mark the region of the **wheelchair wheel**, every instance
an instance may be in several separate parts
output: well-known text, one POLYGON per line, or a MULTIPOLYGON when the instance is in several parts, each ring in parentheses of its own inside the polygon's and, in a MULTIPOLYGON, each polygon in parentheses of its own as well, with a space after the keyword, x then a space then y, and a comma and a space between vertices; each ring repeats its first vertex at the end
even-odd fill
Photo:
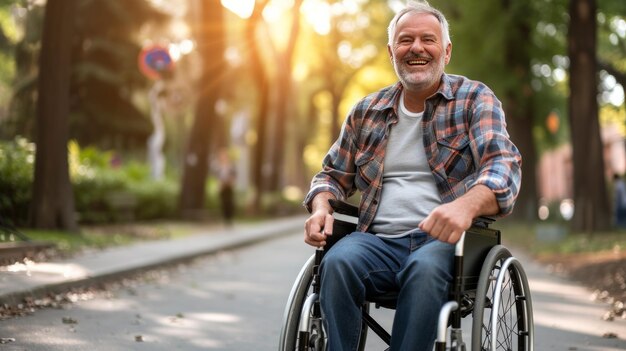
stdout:
MULTIPOLYGON (((322 351, 326 350, 326 336, 321 318, 316 316, 311 305, 318 302, 318 296, 313 293, 312 285, 313 283, 313 272, 315 261, 315 255, 312 255, 304 265, 295 281, 289 296, 284 313, 279 342, 279 351, 292 351, 296 350, 301 351, 322 351), (304 338, 300 332, 300 327, 303 321, 308 325, 308 329, 304 338)), ((359 343, 359 351, 364 350, 367 336, 367 325, 363 322, 361 335, 359 343)), ((365 311, 369 311, 369 303, 363 306, 365 311)))
POLYGON ((292 351, 298 349, 298 330, 303 306, 307 296, 311 294, 311 287, 313 276, 313 270, 315 255, 312 255, 307 261, 302 268, 295 281, 289 296, 286 306, 283 318, 283 323, 280 335, 279 344, 279 351, 292 351))
POLYGON ((472 350, 487 351, 505 350, 510 351, 533 351, 533 324, 531 296, 526 275, 519 261, 511 255, 510 251, 500 244, 491 249, 483 264, 476 292, 476 299, 473 314, 473 320, 471 340, 472 350))

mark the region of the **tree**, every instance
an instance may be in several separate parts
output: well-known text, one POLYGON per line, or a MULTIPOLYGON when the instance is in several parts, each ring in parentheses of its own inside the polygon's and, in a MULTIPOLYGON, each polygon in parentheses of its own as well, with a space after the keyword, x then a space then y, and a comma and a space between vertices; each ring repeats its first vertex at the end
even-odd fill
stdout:
POLYGON ((522 180, 521 189, 516 202, 516 210, 512 216, 520 219, 529 220, 534 218, 537 210, 537 183, 535 175, 536 163, 536 153, 532 131, 534 116, 533 100, 534 94, 531 87, 531 52, 532 48, 531 33, 532 24, 529 16, 532 12, 532 6, 527 2, 506 0, 501 3, 508 17, 504 47, 505 57, 505 66, 509 68, 513 79, 507 80, 504 90, 503 99, 503 107, 505 111, 508 128, 512 140, 521 152, 523 158, 522 167, 522 180))
MULTIPOLYGON (((335 140, 339 135, 341 125, 344 117, 340 111, 340 106, 347 88, 355 77, 365 68, 379 60, 381 54, 385 56, 384 63, 388 64, 387 51, 385 47, 381 47, 381 43, 386 43, 387 33, 384 29, 386 24, 390 20, 388 8, 382 3, 373 2, 364 5, 363 10, 355 13, 342 13, 333 15, 331 28, 323 43, 328 46, 322 54, 323 64, 321 75, 325 78, 326 88, 331 97, 331 113, 332 117, 331 132, 331 141, 335 140), (349 56, 345 52, 347 47, 349 51, 349 56), (343 51, 343 58, 338 54, 343 51), (344 28, 352 28, 349 32, 344 28)), ((389 68, 391 72, 391 64, 389 68)))
POLYGON ((209 165, 209 147, 211 139, 224 134, 215 107, 220 96, 219 92, 222 83, 225 66, 223 55, 225 48, 225 37, 223 15, 223 8, 219 0, 203 0, 197 2, 200 9, 195 29, 196 29, 197 46, 202 60, 202 72, 194 120, 190 133, 184 162, 179 207, 181 215, 185 217, 194 217, 200 211, 204 210, 205 186, 209 165))
MULTIPOLYGON (((256 1, 251 17, 247 21, 245 30, 246 38, 249 43, 250 52, 249 55, 250 69, 256 85, 257 96, 256 127, 257 138, 254 150, 254 159, 251 174, 255 186, 251 207, 251 211, 255 213, 261 210, 261 200, 266 188, 264 172, 264 165, 266 161, 267 127, 270 110, 269 77, 262 64, 262 51, 260 46, 259 33, 263 24, 262 14, 264 9, 268 4, 267 0, 256 1)), ((265 35, 263 40, 269 40, 265 35)))
POLYGON ((40 70, 38 83, 36 153, 31 223, 35 228, 61 229, 74 231, 78 228, 74 211, 74 200, 69 175, 67 141, 68 143, 68 122, 70 106, 69 92, 70 86, 73 19, 77 1, 49 0, 46 5, 40 61, 40 70))
POLYGON ((293 110, 292 98, 292 77, 293 59, 295 48, 299 33, 300 23, 300 9, 304 0, 295 0, 292 10, 291 28, 286 48, 281 52, 276 54, 276 59, 277 67, 282 68, 277 71, 277 91, 279 95, 275 116, 275 134, 273 140, 273 160, 272 175, 269 180, 268 188, 271 192, 279 189, 281 177, 284 173, 282 172, 285 152, 286 138, 285 132, 287 124, 294 120, 289 116, 293 110))
POLYGON ((71 93, 71 103, 72 119, 70 123, 70 136, 82 145, 95 145, 103 149, 143 149, 152 129, 152 125, 146 115, 132 99, 133 92, 142 91, 146 88, 148 81, 140 72, 137 66, 137 59, 142 44, 137 38, 140 31, 147 24, 163 25, 170 17, 153 7, 149 1, 141 0, 112 1, 106 0, 77 0, 79 4, 76 20, 76 31, 73 37, 73 63, 71 93))
POLYGON ((574 198, 575 210, 572 225, 572 229, 576 231, 591 232, 608 229, 611 225, 611 213, 607 195, 604 174, 603 148, 599 129, 597 96, 596 21, 596 0, 570 0, 569 14, 570 18, 568 37, 568 53, 570 61, 570 75, 569 86, 570 90, 569 105, 569 111, 574 160, 574 198))
MULTIPOLYGON (((72 49, 72 67, 70 91, 70 138, 75 139, 82 145, 96 145, 103 149, 143 147, 151 129, 149 121, 133 100, 134 92, 146 88, 147 79, 138 71, 137 59, 141 46, 137 39, 140 29, 147 23, 162 24, 170 17, 156 9, 146 0, 109 1, 105 0, 72 0, 77 2, 73 24, 72 49)), ((30 3, 21 27, 24 33, 15 50, 16 72, 10 119, 5 133, 22 135, 30 138, 34 135, 33 110, 36 100, 37 61, 41 41, 44 6, 30 3)))

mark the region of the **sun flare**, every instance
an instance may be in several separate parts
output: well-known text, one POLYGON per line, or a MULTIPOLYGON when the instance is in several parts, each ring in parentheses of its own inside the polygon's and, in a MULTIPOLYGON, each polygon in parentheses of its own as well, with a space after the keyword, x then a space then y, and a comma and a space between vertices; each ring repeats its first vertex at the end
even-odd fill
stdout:
POLYGON ((252 14, 255 4, 255 0, 221 0, 222 5, 226 8, 234 13, 240 17, 244 19, 249 18, 252 14))
MULTIPOLYGON (((332 7, 326 0, 305 0, 302 6, 301 12, 308 23, 313 27, 314 31, 321 35, 327 35, 330 31, 332 12, 332 7)), ((264 20, 268 23, 280 23, 286 14, 293 5, 293 0, 271 0, 266 7, 263 13, 264 20)), ((222 5, 227 9, 243 19, 249 18, 253 12, 255 4, 255 0, 221 0, 222 5)))

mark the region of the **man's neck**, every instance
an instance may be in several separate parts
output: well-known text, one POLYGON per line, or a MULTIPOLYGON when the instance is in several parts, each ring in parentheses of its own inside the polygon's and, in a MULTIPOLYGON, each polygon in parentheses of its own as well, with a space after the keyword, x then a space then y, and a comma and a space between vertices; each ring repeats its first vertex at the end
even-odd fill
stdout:
POLYGON ((435 85, 430 88, 419 90, 412 90, 404 86, 404 105, 408 111, 418 113, 423 112, 425 108, 425 100, 434 94, 438 89, 439 85, 435 85))

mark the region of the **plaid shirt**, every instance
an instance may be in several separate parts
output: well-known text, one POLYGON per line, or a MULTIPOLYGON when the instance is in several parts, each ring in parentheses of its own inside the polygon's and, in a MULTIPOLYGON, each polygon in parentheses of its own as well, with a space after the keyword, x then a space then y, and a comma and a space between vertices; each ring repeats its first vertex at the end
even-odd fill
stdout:
MULTIPOLYGON (((500 210, 499 216, 511 213, 520 187, 521 177, 521 155, 509 138, 501 104, 492 91, 482 83, 459 76, 444 74, 438 91, 426 101, 422 120, 423 140, 427 158, 443 203, 450 202, 464 194, 474 185, 482 184, 494 191, 500 210)), ((397 83, 365 97, 355 105, 344 122, 340 135, 323 160, 323 169, 313 178, 310 190, 304 200, 304 204, 310 212, 313 197, 320 192, 331 192, 337 199, 347 199, 357 190, 361 191, 360 216, 357 230, 366 232, 371 224, 376 213, 381 195, 383 168, 387 142, 391 127, 398 121, 397 108, 403 85, 397 83)))

